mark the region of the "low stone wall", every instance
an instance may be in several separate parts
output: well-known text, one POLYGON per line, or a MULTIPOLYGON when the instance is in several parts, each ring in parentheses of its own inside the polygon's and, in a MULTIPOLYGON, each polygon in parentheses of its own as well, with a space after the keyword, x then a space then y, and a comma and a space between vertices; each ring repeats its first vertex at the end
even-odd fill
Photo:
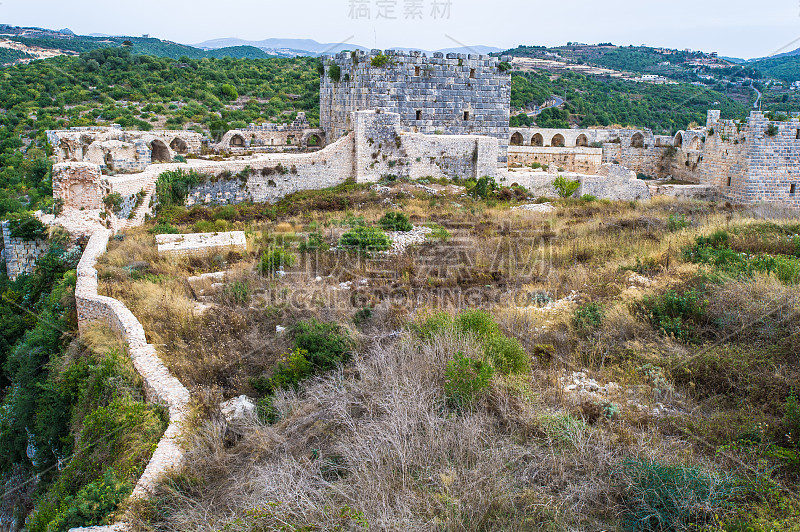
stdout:
POLYGON ((718 187, 711 185, 658 185, 648 184, 652 196, 666 196, 684 199, 694 199, 704 201, 717 201, 719 198, 719 191, 718 187))
MULTIPOLYGON (((169 424, 144 472, 134 488, 131 498, 143 498, 151 494, 158 480, 168 471, 181 465, 185 453, 179 441, 188 410, 189 392, 169 371, 157 355, 156 348, 148 343, 141 323, 123 303, 115 299, 98 294, 98 279, 95 267, 97 259, 106 251, 111 231, 99 230, 92 235, 77 268, 77 281, 75 294, 79 331, 83 332, 90 323, 101 320, 120 333, 128 345, 128 351, 134 366, 143 379, 146 396, 149 401, 166 404, 169 414, 169 424)), ((81 530, 104 530, 109 531, 126 529, 125 524, 118 524, 111 527, 97 527, 81 530)))
POLYGON ((520 146, 510 145, 508 152, 508 162, 510 166, 517 164, 529 166, 535 163, 562 168, 566 171, 587 174, 595 174, 603 163, 603 150, 599 148, 577 147, 554 147, 520 146))
POLYGON ((10 226, 9 222, 2 222, 2 257, 6 264, 6 269, 8 276, 13 282, 19 275, 32 273, 35 269, 35 265, 37 260, 48 251, 48 242, 45 240, 39 240, 29 241, 18 238, 12 238, 10 232, 10 226))
POLYGON ((225 251, 246 252, 247 244, 245 233, 241 231, 232 231, 234 232, 212 233, 178 234, 164 234, 155 236, 159 254, 180 255, 193 255, 206 253, 213 250, 225 251))

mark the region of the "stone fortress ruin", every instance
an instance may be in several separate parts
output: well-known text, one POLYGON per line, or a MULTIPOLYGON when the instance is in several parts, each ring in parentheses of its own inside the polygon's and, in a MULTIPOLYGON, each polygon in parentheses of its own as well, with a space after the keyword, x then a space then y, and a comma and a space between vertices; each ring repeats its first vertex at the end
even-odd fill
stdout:
POLYGON ((604 165, 615 164, 624 166, 639 175, 654 178, 671 178, 703 186, 719 198, 737 204, 764 202, 800 208, 800 122, 797 118, 784 122, 768 120, 763 113, 754 110, 745 121, 721 120, 719 111, 710 110, 705 126, 688 131, 679 131, 674 137, 655 135, 649 130, 603 128, 573 129, 510 128, 508 158, 510 167, 549 166, 578 174, 596 175, 604 165))
POLYGON ((400 125, 410 131, 428 134, 463 135, 483 135, 496 138, 499 144, 498 159, 504 163, 508 136, 510 112, 510 74, 503 65, 510 57, 497 58, 479 54, 434 53, 432 57, 418 51, 405 52, 372 50, 369 54, 362 51, 344 52, 322 59, 325 69, 320 82, 320 120, 322 128, 333 140, 353 129, 352 116, 355 111, 372 110, 399 114, 400 125))
MULTIPOLYGON (((208 178, 189 189, 186 205, 276 201, 291 192, 329 187, 351 179, 364 184, 388 178, 462 178, 494 177, 506 184, 516 183, 548 189, 561 170, 582 181, 580 192, 613 198, 647 198, 661 189, 636 178, 636 174, 677 178, 697 184, 687 195, 720 197, 735 203, 764 202, 797 208, 800 179, 800 121, 772 122, 756 111, 745 121, 721 120, 719 111, 709 111, 706 126, 669 137, 632 129, 550 129, 509 127, 510 77, 498 59, 480 55, 404 53, 372 51, 326 57, 320 84, 321 130, 311 129, 301 114, 291 126, 259 126, 228 132, 216 148, 236 156, 218 161, 190 157, 184 162, 175 162, 175 155, 197 155, 203 151, 203 135, 188 131, 135 132, 115 127, 77 128, 46 133, 54 149, 53 196, 63 201, 63 212, 56 218, 40 215, 44 222, 65 227, 73 236, 90 236, 77 270, 76 303, 80 331, 93 321, 104 321, 121 334, 151 400, 163 402, 169 408, 169 426, 132 494, 135 499, 151 492, 160 476, 183 461, 182 428, 188 413, 189 393, 160 361, 155 346, 148 344, 140 321, 119 301, 98 294, 95 264, 114 232, 143 224, 157 202, 155 191, 159 176, 166 170, 193 171, 208 178), (533 171, 536 164, 559 168, 558 172, 533 171), (104 201, 114 194, 116 202, 104 201)), ((46 245, 14 241, 4 224, 4 256, 12 275, 30 271, 46 245)), ((185 235, 165 238, 159 244, 179 251, 208 244, 185 235)), ((124 523, 94 530, 123 530, 124 523)))

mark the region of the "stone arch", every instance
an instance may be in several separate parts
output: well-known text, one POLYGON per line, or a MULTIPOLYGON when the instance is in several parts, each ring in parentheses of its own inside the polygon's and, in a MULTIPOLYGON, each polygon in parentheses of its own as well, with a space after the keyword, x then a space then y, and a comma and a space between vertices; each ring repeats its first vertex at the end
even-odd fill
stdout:
POLYGON ((510 143, 511 145, 515 146, 519 146, 523 145, 524 141, 522 134, 518 132, 516 132, 511 136, 510 143))
POLYGON ((307 146, 312 147, 321 147, 323 143, 321 138, 320 135, 316 134, 311 134, 307 139, 307 146))
POLYGON ((677 148, 681 148, 683 144, 683 136, 681 132, 678 132, 675 136, 673 146, 677 148))
POLYGON ((640 132, 636 132, 631 139, 631 147, 638 148, 645 148, 644 135, 640 132))
POLYGON ((557 135, 554 135, 551 141, 551 146, 554 147, 564 147, 565 145, 565 140, 564 136, 560 134, 555 134, 557 135))
POLYGON ((113 157, 112 153, 109 152, 105 154, 104 159, 104 163, 107 169, 110 170, 114 170, 113 157))
POLYGON ((690 149, 693 150, 700 150, 701 148, 701 139, 697 136, 696 136, 691 140, 690 145, 690 149))
POLYGON ((245 147, 245 140, 242 136, 237 134, 232 136, 228 144, 232 147, 241 148, 245 147))
POLYGON ((69 145, 66 142, 62 141, 59 146, 62 152, 62 158, 65 160, 70 160, 72 157, 72 152, 69 145))
POLYGON ((540 147, 544 145, 544 141, 543 136, 539 133, 535 133, 537 134, 534 134, 531 140, 531 145, 534 146, 538 146, 540 147))
POLYGON ((575 143, 576 147, 588 147, 589 145, 588 139, 586 135, 584 134, 580 134, 577 138, 575 143))
POLYGON ((180 137, 175 137, 170 144, 170 148, 174 151, 180 154, 185 154, 189 152, 189 147, 186 141, 180 137))
POLYGON ((164 142, 157 139, 152 141, 150 145, 151 155, 151 162, 155 163, 160 162, 171 162, 170 150, 164 142))

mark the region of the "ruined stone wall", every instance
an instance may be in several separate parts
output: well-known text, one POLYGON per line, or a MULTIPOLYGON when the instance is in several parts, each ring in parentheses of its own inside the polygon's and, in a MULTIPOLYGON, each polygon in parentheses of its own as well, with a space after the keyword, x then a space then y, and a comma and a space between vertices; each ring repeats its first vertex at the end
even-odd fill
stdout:
POLYGON ((740 187, 735 184, 728 188, 722 188, 723 195, 739 202, 749 203, 756 202, 776 203, 796 208, 800 207, 800 121, 796 118, 786 122, 770 122, 762 113, 752 112, 745 131, 747 139, 747 179, 740 187))
POLYGON ((356 180, 360 182, 374 182, 390 176, 415 179, 423 177, 476 178, 486 175, 496 176, 498 143, 494 137, 457 135, 428 135, 404 132, 399 114, 374 111, 361 111, 354 114, 352 119, 355 137, 354 161, 356 180))
POLYGON ((369 54, 359 51, 324 57, 325 70, 320 83, 320 111, 321 127, 327 134, 329 140, 337 138, 354 129, 352 112, 367 110, 377 110, 400 114, 400 126, 415 132, 430 134, 441 133, 453 135, 483 135, 497 138, 500 146, 498 155, 504 163, 508 138, 510 103, 510 73, 500 71, 500 59, 483 55, 449 54, 435 53, 431 58, 420 52, 386 51, 387 63, 383 66, 372 66, 371 61, 382 52, 374 49, 369 54), (331 68, 335 64, 341 69, 339 81, 331 80, 331 68))
POLYGON ((234 152, 243 151, 274 152, 321 148, 325 145, 325 132, 321 129, 312 129, 304 113, 300 112, 291 124, 281 124, 267 123, 259 125, 251 124, 245 129, 229 130, 214 147, 218 151, 234 152))
POLYGON ((36 262, 42 255, 46 254, 49 248, 47 240, 38 240, 30 241, 11 237, 9 221, 0 223, 2 230, 2 240, 0 243, 0 249, 2 249, 2 258, 6 265, 6 271, 9 278, 13 281, 20 275, 34 273, 36 262))
POLYGON ((63 199, 64 206, 79 209, 102 209, 102 199, 107 191, 99 165, 86 162, 72 162, 55 164, 52 171, 53 195, 54 199, 63 199))
POLYGON ((86 162, 98 165, 107 173, 140 172, 154 162, 170 162, 177 155, 200 154, 203 136, 198 132, 180 130, 130 131, 117 126, 108 127, 78 127, 65 130, 50 130, 46 132, 48 142, 53 148, 57 163, 74 162, 86 162))
POLYGON ((592 174, 597 172, 603 163, 603 150, 599 148, 576 147, 550 148, 531 146, 517 146, 511 145, 508 149, 508 160, 509 166, 519 165, 524 166, 530 166, 536 163, 557 168, 562 168, 566 171, 587 174, 592 174))
POLYGON ((702 156, 702 144, 699 140, 705 136, 703 131, 680 131, 675 137, 657 136, 647 129, 640 130, 625 128, 562 129, 548 128, 510 128, 509 161, 528 165, 534 162, 545 164, 548 158, 566 170, 591 174, 591 168, 579 159, 573 167, 569 157, 565 155, 569 149, 578 150, 602 147, 601 164, 621 164, 640 174, 661 178, 669 176, 689 181, 698 182, 702 156), (536 156, 523 156, 522 153, 536 156))
POLYGON ((132 498, 143 498, 151 495, 158 479, 169 470, 180 467, 185 452, 180 443, 181 432, 188 412, 189 392, 169 371, 159 358, 155 346, 148 344, 143 327, 139 321, 123 303, 115 299, 98 295, 98 283, 95 265, 98 258, 105 252, 111 231, 100 230, 92 234, 77 268, 77 279, 75 294, 79 330, 82 334, 93 321, 102 321, 119 333, 128 346, 129 354, 137 371, 142 377, 147 400, 167 405, 169 415, 169 425, 132 493, 132 498))

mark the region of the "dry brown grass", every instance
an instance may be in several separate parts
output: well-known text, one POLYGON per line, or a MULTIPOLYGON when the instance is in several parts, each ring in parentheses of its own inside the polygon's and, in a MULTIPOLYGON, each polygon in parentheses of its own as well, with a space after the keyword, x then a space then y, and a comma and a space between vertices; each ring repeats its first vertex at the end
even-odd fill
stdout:
MULTIPOLYGON (((696 382, 669 369, 698 359, 699 347, 659 335, 635 308, 641 297, 695 284, 701 267, 681 261, 681 248, 718 229, 770 219, 785 222, 786 212, 760 208, 746 210, 662 198, 643 204, 560 201, 554 214, 525 213, 458 197, 426 198, 416 194, 391 198, 416 223, 437 222, 454 235, 449 242, 430 241, 399 256, 364 258, 341 252, 302 254, 284 279, 264 278, 252 270, 261 249, 278 241, 294 248, 313 222, 332 246, 346 229, 341 223, 347 216, 360 216, 374 224, 388 209, 372 200, 349 211, 306 212, 246 225, 251 251, 246 257, 208 257, 182 262, 154 256, 151 236, 141 231, 112 246, 101 267, 104 291, 127 302, 174 372, 197 391, 197 428, 186 472, 161 486, 158 515, 141 509, 139 527, 163 530, 263 530, 312 525, 324 530, 359 529, 360 512, 374 530, 576 530, 614 528, 619 491, 610 480, 613 470, 625 456, 702 465, 714 459, 715 434, 732 437, 724 422, 702 423, 757 410, 752 401, 775 401, 795 373, 786 370, 747 381, 732 378, 736 356, 720 366, 698 366, 710 388, 765 384, 768 394, 739 394, 746 407, 697 393, 696 382), (490 395, 475 410, 459 416, 446 409, 442 395, 443 370, 457 350, 478 356, 475 344, 446 334, 427 344, 396 333, 429 309, 457 310, 478 307, 490 309, 504 332, 519 339, 533 361, 531 374, 494 379, 490 395), (215 411, 215 402, 240 393, 254 394, 247 379, 268 373, 291 342, 274 329, 311 317, 346 325, 359 343, 355 361, 333 374, 312 380, 299 391, 278 392, 275 403, 284 418, 276 425, 226 425, 215 411), (624 390, 610 398, 622 411, 610 421, 597 404, 577 404, 558 382, 565 373, 585 369, 601 383, 617 382, 624 390), (227 284, 208 300, 215 306, 202 314, 195 311, 195 294, 184 283, 189 274, 228 270, 227 284), (588 331, 577 331, 572 321, 576 307, 591 302, 603 305, 602 323, 588 331), (541 294, 558 301, 575 292, 573 300, 546 312, 528 307, 541 294), (669 215, 683 215, 692 225, 674 232, 667 229, 669 215), (146 277, 134 279, 127 267, 134 261, 147 262, 146 277), (370 307, 373 316, 355 325, 355 312, 370 307), (244 301, 231 290, 247 287, 244 301), (656 406, 668 414, 652 414, 656 406)), ((796 289, 764 276, 752 281, 732 281, 710 287, 708 312, 723 335, 754 321, 749 333, 736 339, 780 347, 781 353, 798 352, 797 319, 780 320, 798 309, 796 289), (786 301, 775 320, 760 319, 775 297, 786 301)), ((764 360, 792 365, 783 355, 764 360)))

